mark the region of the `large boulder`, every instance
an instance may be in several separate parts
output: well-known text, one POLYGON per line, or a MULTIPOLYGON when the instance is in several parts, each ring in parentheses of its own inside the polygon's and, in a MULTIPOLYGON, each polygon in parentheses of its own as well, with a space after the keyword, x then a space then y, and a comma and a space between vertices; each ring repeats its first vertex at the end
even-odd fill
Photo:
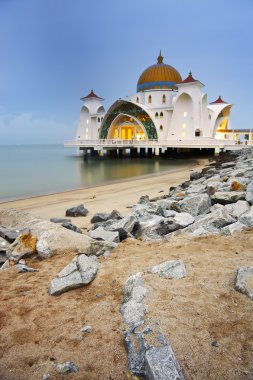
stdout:
POLYGON ((250 210, 250 206, 248 202, 246 201, 240 200, 235 203, 229 204, 228 204, 224 206, 232 216, 238 219, 239 217, 250 210))
POLYGON ((197 221, 185 229, 186 232, 193 232, 195 236, 200 236, 206 234, 203 232, 215 233, 213 234, 219 233, 220 229, 228 225, 236 222, 236 219, 232 217, 232 216, 224 207, 220 208, 219 208, 211 213, 203 216, 199 217, 197 221), (195 232, 196 231, 201 231, 200 235, 195 232))
POLYGON ((79 252, 84 252, 87 246, 91 240, 87 235, 82 234, 78 234, 70 230, 64 228, 60 225, 34 216, 32 214, 15 209, 8 209, 4 210, 0 210, 0 225, 5 225, 8 229, 22 230, 22 228, 29 229, 32 235, 36 236, 37 240, 41 240, 41 239, 46 241, 52 253, 52 254, 56 254, 67 253, 70 251, 79 252))
POLYGON ((253 227, 253 206, 251 206, 250 210, 247 212, 243 214, 239 217, 239 221, 248 227, 253 227))
POLYGON ((162 263, 151 268, 148 272, 154 274, 158 273, 160 277, 170 279, 175 278, 179 279, 187 276, 186 269, 183 261, 181 260, 171 260, 162 263))
POLYGON ((119 231, 111 231, 107 230, 100 226, 94 230, 90 230, 89 232, 89 236, 94 239, 98 240, 102 240, 107 241, 111 243, 119 243, 120 241, 119 231))
POLYGON ((98 262, 96 256, 86 256, 84 253, 78 256, 59 273, 57 278, 53 279, 50 284, 49 289, 49 294, 53 296, 61 294, 72 289, 82 287, 89 283, 93 281, 97 273, 98 269, 98 262))
POLYGON ((75 206, 66 210, 66 216, 75 217, 85 216, 84 217, 88 214, 88 210, 83 206, 85 205, 82 204, 75 206))
POLYGON ((195 216, 208 213, 210 209, 211 203, 210 197, 206 194, 202 194, 194 196, 190 197, 187 197, 181 201, 179 203, 181 211, 184 212, 191 214, 193 216, 195 216))
POLYGON ((228 192, 215 192, 212 196, 211 194, 211 199, 213 203, 219 203, 225 205, 225 204, 234 203, 240 200, 245 200, 246 193, 244 192, 226 191, 228 192))
POLYGON ((241 268, 237 270, 235 282, 235 289, 240 292, 246 295, 252 300, 253 300, 253 267, 249 267, 245 268, 241 268))

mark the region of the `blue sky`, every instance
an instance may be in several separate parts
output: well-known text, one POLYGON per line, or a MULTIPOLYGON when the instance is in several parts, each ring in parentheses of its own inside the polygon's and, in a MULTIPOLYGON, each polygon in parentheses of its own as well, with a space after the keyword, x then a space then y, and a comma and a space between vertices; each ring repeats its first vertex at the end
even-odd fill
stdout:
POLYGON ((135 93, 138 78, 143 70, 154 63, 161 47, 165 62, 177 68, 183 78, 192 70, 193 76, 205 84, 209 102, 221 95, 224 100, 235 104, 232 114, 232 123, 235 128, 253 128, 251 121, 252 108, 253 60, 252 40, 253 36, 253 0, 247 0, 155 0, 92 0, 0 0, 0 144, 23 143, 61 143, 65 140, 73 138, 81 104, 79 98, 88 94, 91 88, 100 96, 104 98, 107 109, 114 100, 135 93))

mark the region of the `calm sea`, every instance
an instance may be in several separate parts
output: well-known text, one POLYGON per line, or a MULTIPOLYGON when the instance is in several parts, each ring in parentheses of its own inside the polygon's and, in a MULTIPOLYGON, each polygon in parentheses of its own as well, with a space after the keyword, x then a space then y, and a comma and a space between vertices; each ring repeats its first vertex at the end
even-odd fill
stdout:
POLYGON ((74 148, 65 148, 60 145, 18 145, 16 146, 0 146, 0 201, 11 199, 16 199, 31 196, 59 192, 84 187, 96 186, 100 184, 123 179, 171 170, 181 166, 185 164, 185 160, 145 159, 146 158, 133 159, 129 158, 121 159, 108 159, 90 158, 84 161, 81 154, 74 148))

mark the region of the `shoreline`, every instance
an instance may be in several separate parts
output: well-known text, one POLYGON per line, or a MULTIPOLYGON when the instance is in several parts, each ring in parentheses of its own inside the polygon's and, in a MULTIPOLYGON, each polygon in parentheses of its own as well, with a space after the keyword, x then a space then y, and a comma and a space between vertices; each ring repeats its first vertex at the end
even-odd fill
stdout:
MULTIPOLYGON (((182 165, 181 167, 160 171, 162 172, 156 172, 142 175, 138 175, 120 179, 116 180, 111 180, 93 185, 89 185, 85 187, 76 187, 70 188, 66 190, 61 190, 57 191, 33 194, 23 195, 17 197, 0 199, 0 208, 2 204, 25 200, 30 199, 41 197, 51 196, 59 194, 62 194, 89 189, 110 185, 126 182, 130 182, 134 180, 149 178, 154 176, 157 177, 178 171, 185 170, 186 165, 182 165)), ((200 165, 203 160, 209 162, 207 158, 191 158, 191 164, 194 165, 193 167, 200 165)))
MULTIPOLYGON (((160 192, 168 192, 170 186, 178 185, 179 183, 189 179, 189 173, 194 170, 200 170, 209 164, 208 158, 202 158, 198 159, 194 159, 194 162, 187 163, 179 168, 175 168, 163 172, 128 178, 122 180, 112 181, 98 185, 47 194, 30 196, 12 200, 0 201, 0 209, 15 208, 22 209, 35 214, 43 218, 48 218, 56 216, 65 216, 65 209, 79 203, 83 203, 89 208, 89 217, 93 213, 104 211, 111 211, 116 208, 124 214, 128 211, 127 205, 136 203, 141 195, 147 194, 151 197, 161 195, 160 192)), ((85 228, 87 223, 82 220, 88 218, 74 218, 76 224, 85 228)))

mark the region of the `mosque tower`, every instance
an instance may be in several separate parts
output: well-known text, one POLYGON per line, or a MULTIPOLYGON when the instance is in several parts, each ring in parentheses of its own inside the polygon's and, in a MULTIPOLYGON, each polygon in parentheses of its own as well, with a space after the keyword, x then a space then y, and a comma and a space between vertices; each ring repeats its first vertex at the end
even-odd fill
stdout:
POLYGON ((92 91, 86 96, 81 98, 83 104, 81 109, 80 114, 76 135, 76 140, 94 140, 98 139, 99 133, 99 129, 103 120, 105 114, 105 110, 102 103, 104 99, 98 96, 92 91))

